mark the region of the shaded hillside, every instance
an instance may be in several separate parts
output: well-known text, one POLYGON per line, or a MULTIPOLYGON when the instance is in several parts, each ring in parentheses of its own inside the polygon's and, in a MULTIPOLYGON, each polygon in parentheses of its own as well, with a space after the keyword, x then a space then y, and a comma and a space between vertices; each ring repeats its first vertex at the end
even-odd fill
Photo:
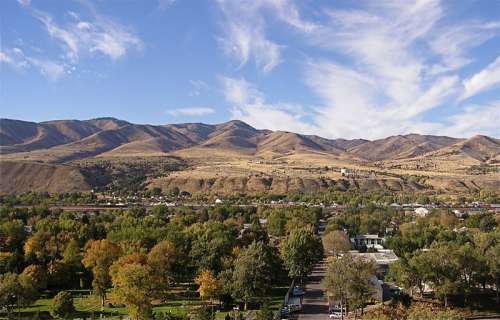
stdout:
POLYGON ((46 164, 27 162, 16 162, 0 161, 0 194, 9 194, 20 193, 30 191, 55 193, 81 191, 89 191, 92 187, 88 178, 84 175, 80 169, 64 165, 46 164))
POLYGON ((500 139, 497 139, 481 135, 477 135, 469 139, 464 140, 450 146, 429 154, 425 157, 437 157, 456 156, 469 157, 482 162, 488 162, 494 160, 500 160, 500 139))
POLYGON ((294 152, 327 152, 327 148, 305 136, 289 132, 278 131, 265 135, 259 142, 257 148, 257 155, 273 154, 278 155, 285 155, 294 152))
POLYGON ((99 118, 84 121, 76 120, 57 120, 38 123, 7 119, 0 119, 0 149, 2 153, 25 152, 46 149, 57 146, 79 141, 101 131, 111 129, 116 129, 128 124, 126 121, 119 120, 112 118, 99 118))
POLYGON ((348 154, 349 153, 365 159, 375 161, 379 160, 396 159, 409 158, 421 155, 451 145, 462 140, 453 138, 442 136, 434 136, 426 135, 411 134, 407 135, 400 135, 372 141, 368 141, 347 149, 348 154))
POLYGON ((156 187, 160 187, 164 190, 168 190, 173 187, 177 187, 181 190, 187 191, 194 194, 218 194, 222 195, 239 194, 248 194, 252 195, 266 193, 277 194, 325 192, 329 190, 348 191, 346 190, 378 191, 387 191, 391 192, 406 191, 410 192, 424 190, 425 186, 412 182, 406 182, 401 179, 346 179, 336 180, 328 178, 268 176, 253 176, 227 176, 208 178, 186 177, 174 177, 154 180, 149 186, 151 188, 156 187))

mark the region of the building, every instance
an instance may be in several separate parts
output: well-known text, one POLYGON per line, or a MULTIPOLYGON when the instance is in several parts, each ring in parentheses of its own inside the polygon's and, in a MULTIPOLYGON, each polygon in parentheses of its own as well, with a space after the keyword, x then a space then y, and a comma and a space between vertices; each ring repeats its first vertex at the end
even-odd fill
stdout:
POLYGON ((350 176, 354 174, 354 171, 352 169, 346 168, 341 168, 340 171, 342 176, 350 176))
POLYGON ((367 252, 363 253, 356 251, 351 251, 349 252, 352 256, 367 260, 371 260, 375 262, 377 266, 377 275, 378 279, 383 279, 387 273, 389 269, 389 265, 399 260, 398 256, 394 252, 393 250, 386 249, 382 249, 375 252, 367 252))
POLYGON ((369 234, 365 234, 367 235, 358 235, 355 237, 350 239, 352 244, 354 248, 359 249, 363 247, 370 248, 379 249, 383 249, 383 245, 382 245, 386 238, 380 237, 377 235, 369 234))
POLYGON ((429 210, 423 207, 419 207, 414 210, 415 215, 419 217, 425 217, 429 214, 429 210))

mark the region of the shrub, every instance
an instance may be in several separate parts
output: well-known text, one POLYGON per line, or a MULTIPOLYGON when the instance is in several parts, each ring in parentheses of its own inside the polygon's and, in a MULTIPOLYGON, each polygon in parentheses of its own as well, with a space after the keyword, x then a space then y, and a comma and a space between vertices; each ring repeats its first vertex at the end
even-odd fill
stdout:
POLYGON ((75 308, 73 303, 73 299, 71 293, 66 291, 61 291, 53 298, 52 303, 50 307, 50 314, 55 318, 67 319, 71 317, 71 315, 75 312, 75 308))

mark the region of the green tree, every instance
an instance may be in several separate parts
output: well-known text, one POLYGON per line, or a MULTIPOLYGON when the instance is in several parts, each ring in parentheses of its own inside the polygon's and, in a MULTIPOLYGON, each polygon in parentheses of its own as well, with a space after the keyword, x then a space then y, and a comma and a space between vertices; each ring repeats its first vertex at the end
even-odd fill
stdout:
POLYGON ((265 302, 257 312, 256 312, 255 316, 255 320, 272 320, 274 319, 274 315, 270 307, 268 302, 265 302))
POLYGON ((273 254, 271 248, 262 242, 255 242, 240 252, 234 263, 234 269, 232 277, 233 296, 245 302, 245 310, 248 303, 251 299, 264 296, 271 288, 273 281, 273 254))
POLYGON ((24 275, 20 276, 14 273, 6 273, 4 274, 0 274, 0 306, 5 308, 10 315, 10 313, 14 307, 28 306, 36 300, 37 295, 37 291, 30 278, 24 275))
POLYGON ((492 279, 492 283, 496 289, 496 299, 497 303, 500 303, 500 241, 496 245, 487 250, 487 254, 486 254, 489 273, 492 279))
POLYGON ((267 229, 269 234, 275 236, 284 236, 286 232, 286 227, 287 221, 285 213, 281 210, 276 210, 276 209, 272 211, 268 217, 267 222, 267 229))
POLYGON ((75 309, 72 296, 70 292, 65 291, 61 291, 53 298, 50 307, 50 313, 54 318, 69 319, 75 313, 75 309))
MULTIPOLYGON (((323 284, 331 300, 339 304, 343 311, 348 305, 356 308, 360 308, 362 313, 365 304, 373 292, 373 285, 371 281, 375 276, 375 264, 371 261, 366 261, 362 259, 357 259, 348 254, 341 257, 333 257, 329 258, 327 272, 323 284)), ((342 311, 342 320, 345 313, 342 311)))
POLYGON ((280 254, 286 268, 289 272, 289 277, 299 277, 301 278, 308 275, 312 270, 315 264, 320 261, 323 255, 323 247, 321 239, 315 235, 312 228, 308 227, 306 228, 295 228, 289 235, 286 240, 281 243, 280 248, 280 254))

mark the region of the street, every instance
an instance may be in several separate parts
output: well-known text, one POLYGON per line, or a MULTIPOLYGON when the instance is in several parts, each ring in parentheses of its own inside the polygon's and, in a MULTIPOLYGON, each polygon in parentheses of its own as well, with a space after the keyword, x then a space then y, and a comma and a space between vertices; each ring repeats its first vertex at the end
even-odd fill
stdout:
POLYGON ((327 297, 323 295, 323 290, 321 282, 325 275, 326 271, 326 260, 324 260, 317 265, 316 265, 313 271, 309 277, 308 275, 306 286, 306 293, 303 300, 303 311, 299 314, 298 319, 328 319, 328 302, 327 297))

